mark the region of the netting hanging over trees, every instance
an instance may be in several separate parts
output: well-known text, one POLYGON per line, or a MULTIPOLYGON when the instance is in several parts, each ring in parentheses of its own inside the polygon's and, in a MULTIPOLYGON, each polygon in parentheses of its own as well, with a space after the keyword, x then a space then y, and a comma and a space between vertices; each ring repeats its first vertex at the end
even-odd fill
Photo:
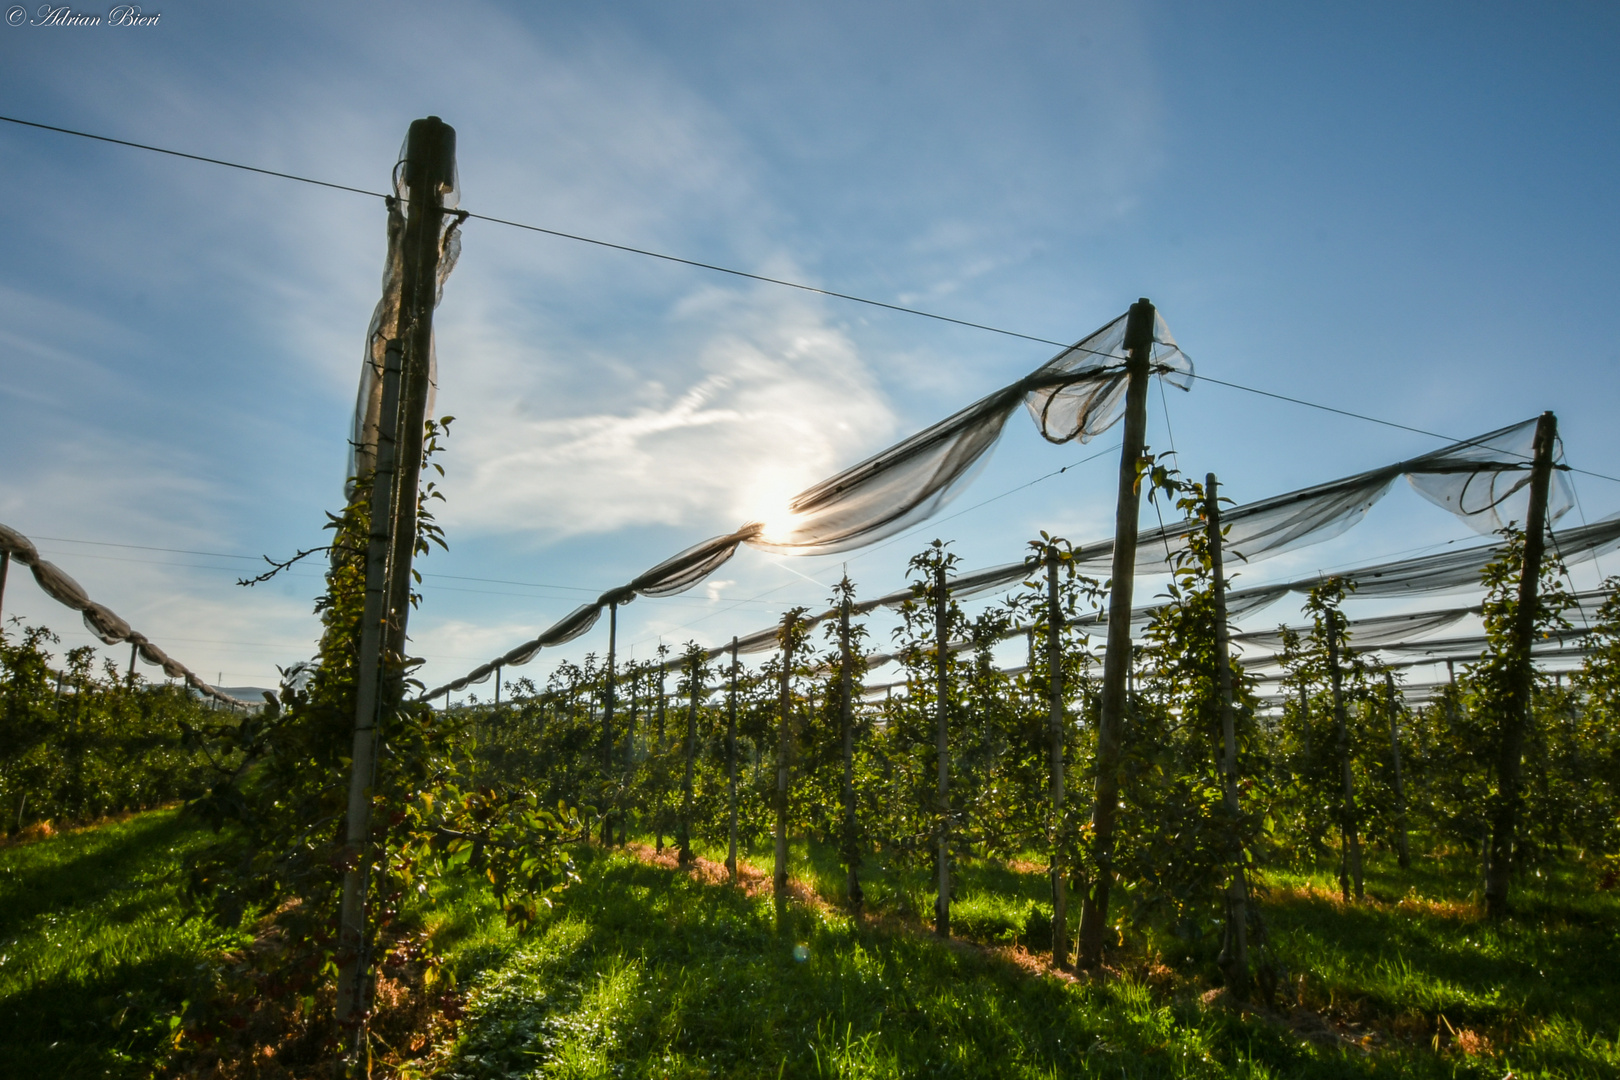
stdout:
POLYGON ((34 544, 24 534, 0 524, 0 551, 9 555, 11 559, 29 568, 40 587, 48 596, 67 607, 81 613, 85 627, 105 644, 132 643, 143 663, 161 668, 168 677, 179 679, 198 693, 231 706, 250 707, 248 703, 227 694, 199 678, 184 665, 173 659, 143 634, 132 629, 129 623, 104 606, 91 600, 87 592, 72 578, 51 562, 41 559, 34 544))
MULTIPOLYGON (((743 543, 770 552, 800 555, 830 554, 871 544, 930 517, 964 487, 996 442, 1019 403, 1026 407, 1042 436, 1053 443, 1087 442, 1111 427, 1122 415, 1127 377, 1124 337, 1128 315, 1121 315, 1019 380, 872 457, 801 492, 789 503, 784 523, 770 528, 758 521, 690 547, 572 613, 537 637, 453 682, 428 692, 427 698, 483 681, 499 666, 526 664, 540 649, 566 643, 588 631, 609 603, 626 604, 636 596, 670 596, 692 587, 723 565, 743 543)), ((1193 365, 1176 343, 1162 317, 1156 314, 1151 370, 1182 390, 1189 389, 1193 365)))
MULTIPOLYGON (((862 543, 884 538, 928 516, 901 508, 895 518, 883 513, 877 497, 886 492, 906 504, 898 476, 916 475, 916 462, 933 461, 938 486, 931 514, 966 473, 954 465, 966 450, 948 451, 950 445, 976 446, 994 416, 996 435, 1018 401, 1023 399, 1049 439, 1091 439, 1117 420, 1123 397, 1123 371, 1103 362, 1105 344, 1118 351, 1123 316, 1019 382, 798 496, 792 505, 813 504, 805 520, 803 548, 762 540, 758 524, 702 542, 573 612, 540 635, 459 679, 428 692, 428 698, 485 681, 499 666, 527 664, 541 649, 569 642, 590 630, 608 602, 627 603, 637 595, 670 596, 694 585, 723 564, 743 542, 769 550, 811 554, 842 550, 842 546, 821 547, 817 537, 842 545, 861 506, 871 534, 862 543), (1061 375, 1062 365, 1083 353, 1096 363, 1077 376, 1061 375), (1053 389, 1028 386, 1059 377, 1089 380, 1053 389)), ((1401 462, 1228 509, 1222 514, 1227 550, 1254 562, 1339 535, 1360 521, 1402 475, 1427 499, 1457 515, 1476 531, 1491 532, 1524 516, 1536 419, 1526 420, 1401 462)), ((1338 574, 1358 581, 1357 596, 1384 596, 1471 586, 1498 549, 1486 546, 1338 574)), ((1166 573, 1201 522, 1185 520, 1141 533, 1137 542, 1138 573, 1166 573)), ((1620 543, 1620 519, 1564 532, 1554 537, 1565 557, 1591 557, 1620 543)), ((1028 570, 1021 561, 967 573, 952 581, 953 596, 964 599, 1022 581, 1028 570)), ((1234 591, 1228 595, 1229 617, 1235 620, 1320 581, 1320 575, 1298 581, 1234 591)), ((1081 574, 1105 579, 1111 570, 1113 539, 1077 546, 1074 565, 1081 574)), ((1548 522, 1559 520, 1574 504, 1562 472, 1554 471, 1548 522)), ((1156 331, 1186 368, 1155 361, 1166 378, 1183 379, 1190 367, 1161 323, 1156 331)), ((855 614, 899 606, 912 596, 907 589, 855 605, 855 614)), ((738 650, 747 654, 774 648, 774 628, 741 637, 738 650)), ((1133 628, 1145 626, 1154 606, 1137 611, 1133 628)), ((808 619, 811 624, 837 616, 828 610, 808 619)))

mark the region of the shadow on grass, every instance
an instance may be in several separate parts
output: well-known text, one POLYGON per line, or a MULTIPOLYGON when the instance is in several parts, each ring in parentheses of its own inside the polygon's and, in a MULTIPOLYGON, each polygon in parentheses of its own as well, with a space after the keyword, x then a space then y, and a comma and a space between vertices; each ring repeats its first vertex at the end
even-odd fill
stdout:
POLYGON ((203 834, 172 811, 159 811, 77 833, 0 850, 0 1061, 7 1076, 148 1076, 168 1034, 168 1018, 180 1009, 222 936, 207 923, 185 911, 178 900, 186 853, 203 834))
POLYGON ((0 849, 0 938, 10 936, 41 914, 92 905, 113 894, 138 888, 135 880, 170 862, 177 873, 182 867, 169 854, 169 849, 199 836, 199 826, 183 821, 176 811, 157 811, 93 829, 0 849))
POLYGON ((562 908, 477 986, 447 1075, 477 1079, 521 1074, 647 1076, 1239 1076, 1500 1075, 1500 1070, 1401 1047, 1370 1057, 1310 1045, 1279 1024, 1243 1018, 1189 999, 1164 1001, 1132 981, 1077 986, 1032 976, 995 956, 918 934, 890 932, 843 917, 796 907, 790 935, 773 932, 769 900, 613 854, 591 853, 562 908))
POLYGON ((1499 923, 1489 922, 1462 886, 1470 880, 1465 869, 1420 864, 1405 872, 1381 859, 1369 894, 1382 899, 1365 905, 1340 905, 1327 872, 1277 875, 1275 890, 1264 907, 1279 954, 1293 971, 1311 973, 1325 991, 1384 1015, 1423 1012, 1433 1024, 1440 1013, 1452 1024, 1488 1025, 1515 1034, 1563 1017, 1592 1032, 1612 1036, 1620 1008, 1620 898, 1599 892, 1569 873, 1524 884, 1516 893, 1516 913, 1499 923))

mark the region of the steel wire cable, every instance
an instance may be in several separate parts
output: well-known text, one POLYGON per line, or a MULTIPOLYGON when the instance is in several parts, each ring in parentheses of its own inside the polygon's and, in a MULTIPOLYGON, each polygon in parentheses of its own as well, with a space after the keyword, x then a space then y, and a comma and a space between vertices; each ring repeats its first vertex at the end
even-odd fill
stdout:
MULTIPOLYGON (((651 250, 489 215, 465 212, 468 218, 696 268, 798 290, 1065 349, 1077 347, 1071 343, 852 294, 651 250)), ((0 121, 308 184, 383 199, 390 197, 386 194, 344 184, 226 160, 2 115, 0 121)), ((1462 441, 1445 434, 1211 376, 1189 373, 1194 378, 1253 394, 1450 442, 1462 441)), ((1571 471, 1619 483, 1620 477, 1572 467, 1571 471)))

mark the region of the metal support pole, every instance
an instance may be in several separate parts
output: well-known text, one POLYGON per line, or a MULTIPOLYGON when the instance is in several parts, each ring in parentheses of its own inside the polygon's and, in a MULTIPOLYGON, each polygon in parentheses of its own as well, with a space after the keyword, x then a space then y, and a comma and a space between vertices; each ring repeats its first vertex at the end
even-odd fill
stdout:
MULTIPOLYGON (((11 557, 9 550, 0 553, 0 615, 3 615, 3 601, 11 557)), ((0 620, 1 625, 4 620, 0 620)))
POLYGON ((1139 470, 1145 445, 1147 400, 1156 311, 1145 297, 1131 306, 1123 344, 1129 353, 1125 417, 1118 481, 1115 536, 1110 584, 1109 617, 1097 735, 1095 801, 1092 816, 1092 831, 1098 876, 1083 904, 1078 958, 1082 966, 1093 967, 1101 962, 1113 874, 1113 838, 1118 805, 1120 741, 1125 720, 1127 687, 1133 661, 1130 629, 1140 505, 1139 470))
POLYGON ((1226 896, 1226 933, 1220 961, 1229 988, 1240 998, 1247 993, 1249 973, 1248 957, 1246 856, 1241 837, 1241 811, 1238 788, 1234 706, 1224 570, 1224 539, 1221 526, 1217 476, 1211 472, 1206 475, 1206 534, 1212 565, 1217 671, 1222 744, 1223 801, 1228 823, 1232 864, 1226 896))
POLYGON ((1539 578, 1547 528, 1547 507, 1557 430, 1555 414, 1546 411, 1539 417, 1535 438, 1529 506, 1524 537, 1524 550, 1512 630, 1514 676, 1500 735, 1497 769, 1498 789, 1492 816, 1490 849, 1486 870, 1486 911, 1491 918, 1504 917, 1510 909, 1509 893, 1517 826, 1522 802, 1523 742, 1530 725, 1533 676, 1531 649, 1535 634, 1539 578))

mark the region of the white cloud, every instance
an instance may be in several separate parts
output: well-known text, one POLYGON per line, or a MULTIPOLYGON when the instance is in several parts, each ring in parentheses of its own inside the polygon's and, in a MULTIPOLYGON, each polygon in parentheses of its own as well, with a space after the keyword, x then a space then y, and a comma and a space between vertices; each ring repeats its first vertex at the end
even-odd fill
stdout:
POLYGON ((456 408, 479 419, 455 433, 456 496, 443 517, 457 527, 534 533, 553 537, 609 531, 635 525, 741 522, 766 514, 802 488, 849 463, 895 431, 895 418, 849 337, 827 323, 815 302, 759 290, 706 289, 685 298, 671 318, 676 323, 691 320, 726 327, 677 354, 656 356, 657 368, 674 375, 673 386, 649 378, 651 363, 628 365, 625 406, 568 417, 551 416, 537 405, 559 360, 531 342, 509 349, 542 353, 540 363, 498 365, 496 378, 484 377, 471 395, 457 394, 456 408))

